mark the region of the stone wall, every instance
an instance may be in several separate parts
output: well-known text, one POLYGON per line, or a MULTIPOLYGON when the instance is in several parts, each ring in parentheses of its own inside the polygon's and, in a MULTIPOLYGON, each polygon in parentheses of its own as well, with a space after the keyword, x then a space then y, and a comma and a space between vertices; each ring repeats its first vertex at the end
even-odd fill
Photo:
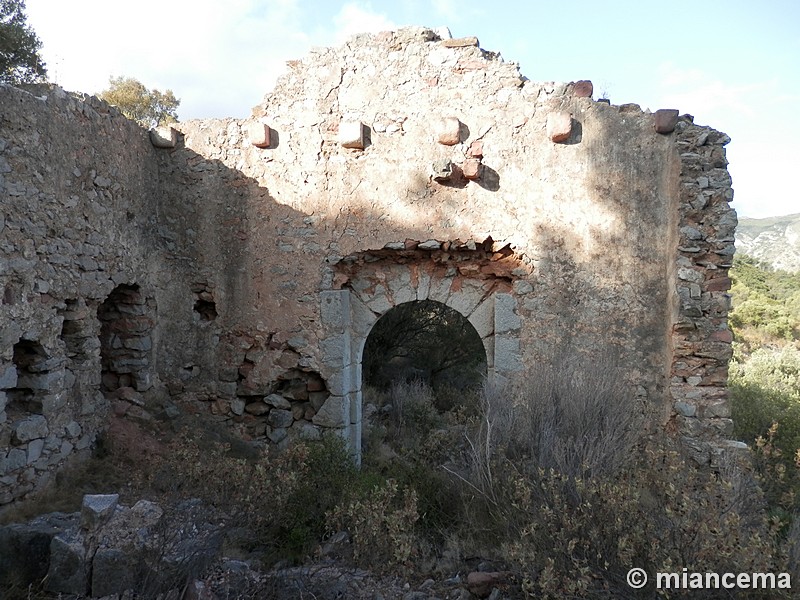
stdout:
MULTIPOLYGON (((0 505, 30 491, 76 451, 88 449, 105 422, 107 402, 101 390, 102 359, 101 324, 97 312, 114 291, 136 284, 148 290, 155 261, 148 239, 158 202, 156 153, 143 130, 91 96, 78 98, 58 90, 39 96, 4 85, 0 87, 0 327, 0 505)), ((143 373, 155 370, 155 359, 138 369, 143 375, 134 384, 144 392, 153 381, 143 373)))
POLYGON ((708 454, 714 448, 697 442, 710 437, 730 438, 733 431, 727 388, 728 364, 732 354, 732 333, 728 327, 727 316, 731 306, 728 291, 731 285, 728 273, 735 252, 734 235, 737 223, 736 213, 729 205, 733 195, 724 147, 730 140, 729 136, 705 127, 697 127, 687 120, 677 125, 676 146, 681 159, 681 183, 678 219, 678 249, 674 275, 678 300, 673 319, 673 341, 671 395, 674 401, 674 416, 687 443, 704 459, 712 459, 708 454))
POLYGON ((61 398, 64 406, 5 416, 6 458, 0 463, 7 501, 77 446, 87 446, 102 423, 106 397, 168 402, 228 423, 247 439, 283 446, 296 437, 317 437, 333 429, 359 447, 361 416, 361 352, 372 325, 397 304, 418 299, 438 300, 464 314, 484 341, 490 376, 506 377, 565 355, 608 358, 661 425, 671 421, 689 438, 730 433, 725 392, 726 362, 730 347, 726 290, 735 221, 723 147, 729 138, 668 111, 644 112, 637 106, 594 102, 590 83, 533 83, 473 39, 441 39, 431 30, 415 28, 355 38, 338 49, 317 49, 291 67, 249 120, 186 121, 148 143, 146 133, 94 99, 77 100, 57 90, 43 99, 4 86, 0 157, 4 223, 0 282, 4 287, 1 387, 7 397, 20 396, 19 373, 61 398), (15 431, 40 425, 44 417, 47 433, 23 442, 15 431), (33 440, 44 440, 44 459, 36 456, 33 440))

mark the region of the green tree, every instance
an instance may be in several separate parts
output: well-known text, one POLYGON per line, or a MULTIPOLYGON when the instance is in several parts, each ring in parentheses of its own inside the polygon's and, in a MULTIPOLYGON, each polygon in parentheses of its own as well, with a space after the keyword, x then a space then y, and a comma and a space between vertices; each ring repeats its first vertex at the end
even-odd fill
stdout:
POLYGON ((800 274, 773 269, 768 265, 746 255, 737 255, 730 273, 733 284, 731 290, 733 298, 733 309, 729 316, 736 340, 744 346, 743 350, 748 353, 762 345, 780 345, 800 339, 800 274))
POLYGON ((394 381, 420 379, 438 391, 447 387, 463 390, 480 384, 486 371, 486 353, 480 337, 468 320, 455 310, 441 303, 429 300, 406 302, 397 306, 384 315, 374 326, 365 343, 363 354, 363 365, 364 381, 369 385, 382 389, 388 389, 394 381))
POLYGON ((100 93, 99 97, 110 104, 115 106, 127 117, 138 122, 144 127, 152 127, 178 121, 177 109, 181 101, 175 97, 172 91, 168 89, 163 93, 157 89, 147 89, 141 82, 133 77, 110 77, 109 88, 100 93))
POLYGON ((44 81, 46 74, 45 64, 39 55, 41 42, 33 31, 26 23, 25 4, 24 0, 0 0, 0 82, 16 85, 44 81))

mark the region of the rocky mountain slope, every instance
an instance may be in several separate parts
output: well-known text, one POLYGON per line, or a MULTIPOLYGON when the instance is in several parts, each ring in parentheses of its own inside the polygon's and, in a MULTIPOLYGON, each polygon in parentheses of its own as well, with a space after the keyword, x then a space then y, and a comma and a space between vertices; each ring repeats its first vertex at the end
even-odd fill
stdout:
POLYGON ((736 233, 736 247, 738 253, 746 254, 766 262, 775 268, 795 272, 800 271, 800 213, 789 215, 757 219, 747 218, 740 218, 736 233))

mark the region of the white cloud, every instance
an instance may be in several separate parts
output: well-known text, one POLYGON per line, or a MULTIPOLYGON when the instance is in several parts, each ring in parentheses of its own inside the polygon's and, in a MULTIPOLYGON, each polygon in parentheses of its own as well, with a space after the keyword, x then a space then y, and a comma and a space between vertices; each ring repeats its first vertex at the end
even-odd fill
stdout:
POLYGON ((681 69, 670 63, 663 63, 659 69, 660 83, 656 108, 675 108, 695 115, 695 123, 711 126, 728 134, 732 139, 726 150, 735 193, 733 205, 741 216, 762 217, 786 214, 797 212, 797 196, 792 178, 796 169, 796 158, 790 141, 800 136, 800 125, 786 117, 793 113, 796 100, 791 94, 781 93, 785 86, 775 75, 743 83, 729 83, 712 74, 696 68, 681 69))
POLYGON ((178 113, 182 119, 207 117, 246 116, 272 87, 289 59, 301 58, 312 44, 338 43, 357 33, 396 29, 397 25, 367 2, 353 1, 345 3, 333 19, 333 31, 319 31, 313 37, 304 31, 299 0, 225 0, 139 0, 135 5, 99 0, 71 0, 65 3, 46 0, 27 0, 29 22, 44 43, 43 55, 48 65, 50 78, 69 90, 96 93, 107 87, 110 76, 124 75, 138 78, 148 87, 172 89, 181 102, 178 113))
POLYGON ((341 42, 356 34, 363 33, 376 33, 382 31, 397 29, 397 25, 392 22, 386 15, 374 11, 370 3, 349 2, 344 4, 339 12, 333 19, 336 29, 335 38, 337 42, 341 42))
POLYGON ((137 77, 148 87, 171 88, 182 101, 179 113, 182 118, 213 116, 246 116, 251 106, 260 101, 284 67, 285 60, 303 55, 309 43, 299 24, 299 12, 296 0, 274 0, 266 4, 258 0, 196 0, 188 1, 140 0, 134 5, 98 0, 72 0, 66 3, 47 0, 27 0, 29 22, 44 43, 43 52, 51 78, 67 89, 95 93, 107 87, 109 76, 116 75, 137 77))
POLYGON ((728 147, 729 170, 733 179, 734 199, 732 205, 740 216, 759 218, 797 213, 799 204, 793 177, 796 171, 796 159, 795 150, 789 139, 762 142, 748 141, 738 144, 734 142, 728 147))
POLYGON ((722 81, 698 69, 681 69, 671 63, 663 63, 659 69, 661 89, 660 94, 660 107, 678 108, 682 112, 688 112, 706 119, 710 116, 722 112, 739 115, 737 117, 753 117, 757 113, 748 96, 763 89, 763 82, 733 85, 722 81))

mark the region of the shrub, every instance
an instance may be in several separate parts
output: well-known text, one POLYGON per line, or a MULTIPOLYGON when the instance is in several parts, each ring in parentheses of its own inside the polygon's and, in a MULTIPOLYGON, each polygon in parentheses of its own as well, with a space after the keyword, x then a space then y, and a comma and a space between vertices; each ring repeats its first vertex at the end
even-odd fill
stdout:
POLYGON ((734 433, 738 438, 752 444, 760 437, 767 435, 774 422, 779 425, 771 435, 771 443, 790 464, 800 446, 800 350, 791 346, 787 346, 780 350, 757 349, 746 362, 733 361, 730 370, 731 407, 735 428, 734 433))
POLYGON ((199 497, 225 514, 229 525, 250 533, 250 549, 259 549, 265 553, 265 558, 299 560, 305 557, 325 534, 325 513, 368 488, 375 480, 358 472, 342 439, 335 436, 329 436, 318 442, 297 443, 273 458, 265 452, 250 460, 233 457, 226 446, 217 444, 199 444, 197 440, 183 439, 176 443, 172 455, 159 467, 163 475, 172 483, 174 493, 199 497))
MULTIPOLYGON (((761 494, 748 464, 723 455, 716 471, 697 468, 666 435, 642 436, 644 419, 641 407, 608 366, 594 365, 582 369, 562 366, 537 370, 535 378, 527 377, 510 385, 485 389, 480 427, 469 435, 470 458, 469 469, 449 469, 460 483, 464 517, 462 535, 473 535, 467 546, 490 542, 498 558, 509 566, 522 583, 523 591, 531 597, 640 597, 626 584, 625 575, 634 566, 654 571, 718 571, 744 572, 785 570, 785 563, 776 541, 777 523, 767 519, 761 494)), ((641 593, 650 598, 656 591, 649 587, 641 593)))
POLYGON ((440 413, 435 405, 433 390, 421 381, 394 382, 385 396, 373 389, 369 389, 369 400, 388 403, 392 410, 388 414, 388 426, 382 429, 370 424, 368 452, 364 456, 363 471, 375 473, 385 479, 392 479, 400 489, 410 489, 416 494, 419 513, 418 531, 421 536, 438 543, 447 535, 447 530, 458 520, 459 501, 452 481, 439 466, 458 458, 462 447, 466 404, 461 404, 456 410, 440 413), (382 447, 390 447, 390 452, 380 452, 382 447), (374 439, 378 433, 383 433, 382 439, 374 439))
MULTIPOLYGON (((641 460, 618 473, 583 479, 573 478, 554 471, 540 471, 536 477, 519 477, 508 482, 515 489, 513 505, 519 535, 510 538, 504 554, 522 578, 524 590, 533 597, 629 597, 633 594, 625 579, 628 570, 635 565, 649 572, 679 572, 685 567, 690 572, 734 572, 779 571, 778 555, 770 534, 769 524, 756 504, 745 501, 752 489, 738 467, 717 473, 705 472, 688 465, 680 453, 661 444, 642 448, 641 460)), ((650 598, 654 592, 651 585, 644 593, 650 598)))
POLYGON ((349 502, 338 506, 328 513, 327 520, 329 528, 335 531, 347 530, 352 537, 355 559, 360 565, 378 570, 388 570, 411 567, 412 560, 420 552, 420 540, 416 533, 416 524, 419 518, 416 493, 412 489, 399 487, 395 480, 388 480, 382 485, 376 486, 363 498, 356 498, 349 502))
POLYGON ((435 399, 432 388, 419 380, 414 380, 409 382, 393 382, 390 387, 389 394, 392 410, 391 414, 397 435, 414 445, 425 435, 442 422, 441 418, 435 406, 435 399))
POLYGON ((616 470, 631 458, 630 451, 641 431, 644 419, 642 410, 614 367, 601 361, 584 365, 568 360, 560 360, 550 366, 540 365, 523 379, 503 385, 485 384, 482 396, 482 413, 478 429, 470 437, 472 475, 482 490, 491 494, 492 478, 490 470, 493 457, 504 456, 527 466, 529 470, 553 470, 572 477, 590 477, 616 470))

